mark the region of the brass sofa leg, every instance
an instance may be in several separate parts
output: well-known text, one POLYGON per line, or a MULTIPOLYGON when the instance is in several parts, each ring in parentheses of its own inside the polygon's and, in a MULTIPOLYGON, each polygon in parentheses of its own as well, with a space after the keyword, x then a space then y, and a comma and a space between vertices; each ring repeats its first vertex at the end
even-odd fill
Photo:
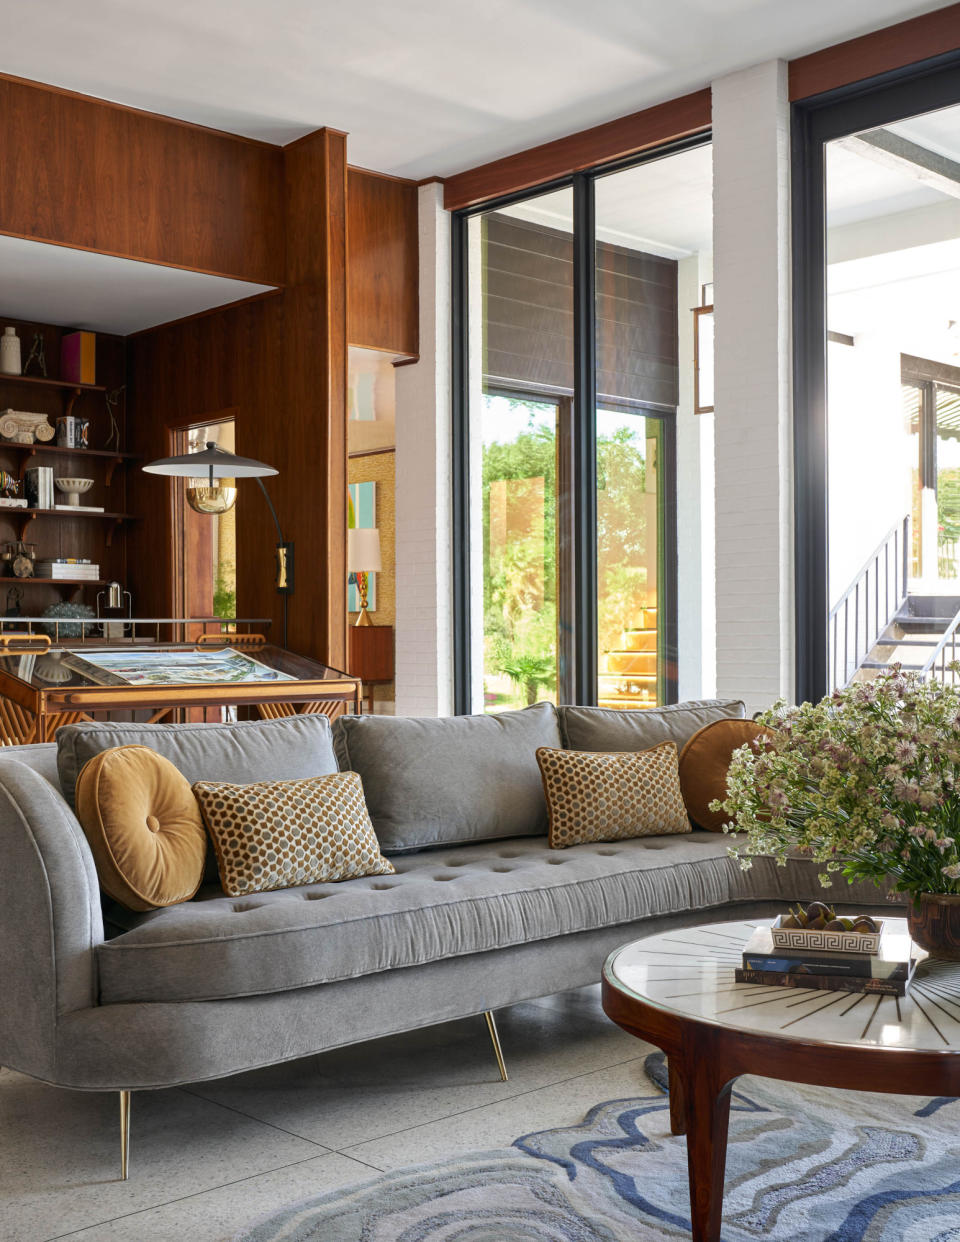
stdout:
POLYGON ((492 1011, 485 1011, 485 1016, 488 1029, 493 1045, 502 1081, 508 1081, 508 1075, 506 1069, 499 1037, 495 1021, 494 1015, 492 1011))
POLYGON ((128 1180, 129 1145, 130 1133, 130 1116, 131 1094, 129 1090, 123 1090, 119 1091, 120 1101, 121 1151, 121 1180, 128 1180))

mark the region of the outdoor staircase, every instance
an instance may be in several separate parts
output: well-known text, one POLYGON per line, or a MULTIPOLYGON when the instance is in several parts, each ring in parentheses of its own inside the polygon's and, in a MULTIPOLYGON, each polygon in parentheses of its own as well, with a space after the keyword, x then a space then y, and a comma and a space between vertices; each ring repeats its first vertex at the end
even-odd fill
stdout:
POLYGON ((958 658, 957 641, 960 624, 960 595, 942 595, 908 594, 889 623, 873 645, 851 680, 860 681, 871 679, 894 664, 898 664, 905 670, 936 677, 941 680, 951 680, 950 665, 958 658))

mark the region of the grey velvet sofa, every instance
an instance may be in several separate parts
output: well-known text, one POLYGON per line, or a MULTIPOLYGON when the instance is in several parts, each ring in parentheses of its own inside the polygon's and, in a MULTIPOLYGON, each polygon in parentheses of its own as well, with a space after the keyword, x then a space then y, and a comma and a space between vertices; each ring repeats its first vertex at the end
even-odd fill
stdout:
MULTIPOLYGON (((537 745, 567 745, 577 749, 641 749, 669 736, 680 743, 710 719, 744 713, 740 703, 704 702, 639 714, 545 705, 502 716, 422 721, 377 717, 345 717, 335 726, 336 760, 325 717, 231 726, 74 726, 53 743, 0 751, 0 1063, 49 1083, 76 1089, 120 1091, 125 1154, 132 1092, 215 1078, 451 1019, 486 1013, 499 1057, 493 1009, 596 981, 605 955, 619 943, 666 928, 771 912, 817 891, 812 866, 799 860, 782 869, 763 859, 745 873, 727 856, 727 838, 702 831, 552 851, 547 847, 545 810, 534 753, 537 745), (69 803, 72 781, 85 753, 124 740, 145 740, 174 759, 190 779, 278 779, 349 766, 360 772, 375 828, 398 873, 232 899, 210 882, 188 903, 141 915, 103 904, 90 851, 69 803)), ((844 901, 874 907, 878 892, 867 886, 844 893, 844 901)))

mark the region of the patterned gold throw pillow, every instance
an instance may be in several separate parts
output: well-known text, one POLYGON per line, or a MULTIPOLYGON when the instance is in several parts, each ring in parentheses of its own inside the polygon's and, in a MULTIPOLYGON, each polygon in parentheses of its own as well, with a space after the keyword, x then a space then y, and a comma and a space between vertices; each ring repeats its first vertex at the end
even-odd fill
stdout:
POLYGON ((607 753, 540 748, 536 751, 548 807, 550 848, 562 848, 587 842, 611 841, 643 836, 685 833, 691 830, 679 784, 677 746, 671 741, 643 751, 607 753))
POLYGON ((261 782, 240 785, 217 782, 198 782, 192 787, 216 851, 222 887, 226 895, 237 896, 323 882, 396 872, 392 864, 382 856, 367 810, 360 777, 353 771, 305 779, 261 782))

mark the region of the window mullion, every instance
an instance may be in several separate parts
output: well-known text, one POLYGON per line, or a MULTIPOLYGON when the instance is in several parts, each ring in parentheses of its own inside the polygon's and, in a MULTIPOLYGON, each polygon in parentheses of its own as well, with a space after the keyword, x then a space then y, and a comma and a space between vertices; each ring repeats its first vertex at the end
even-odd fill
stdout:
POLYGON ((595 239, 594 180, 580 173, 573 182, 574 218, 574 390, 572 451, 573 527, 574 653, 573 685, 575 700, 578 704, 593 705, 597 702, 598 647, 597 602, 598 593, 597 560, 596 374, 595 271, 595 239))

